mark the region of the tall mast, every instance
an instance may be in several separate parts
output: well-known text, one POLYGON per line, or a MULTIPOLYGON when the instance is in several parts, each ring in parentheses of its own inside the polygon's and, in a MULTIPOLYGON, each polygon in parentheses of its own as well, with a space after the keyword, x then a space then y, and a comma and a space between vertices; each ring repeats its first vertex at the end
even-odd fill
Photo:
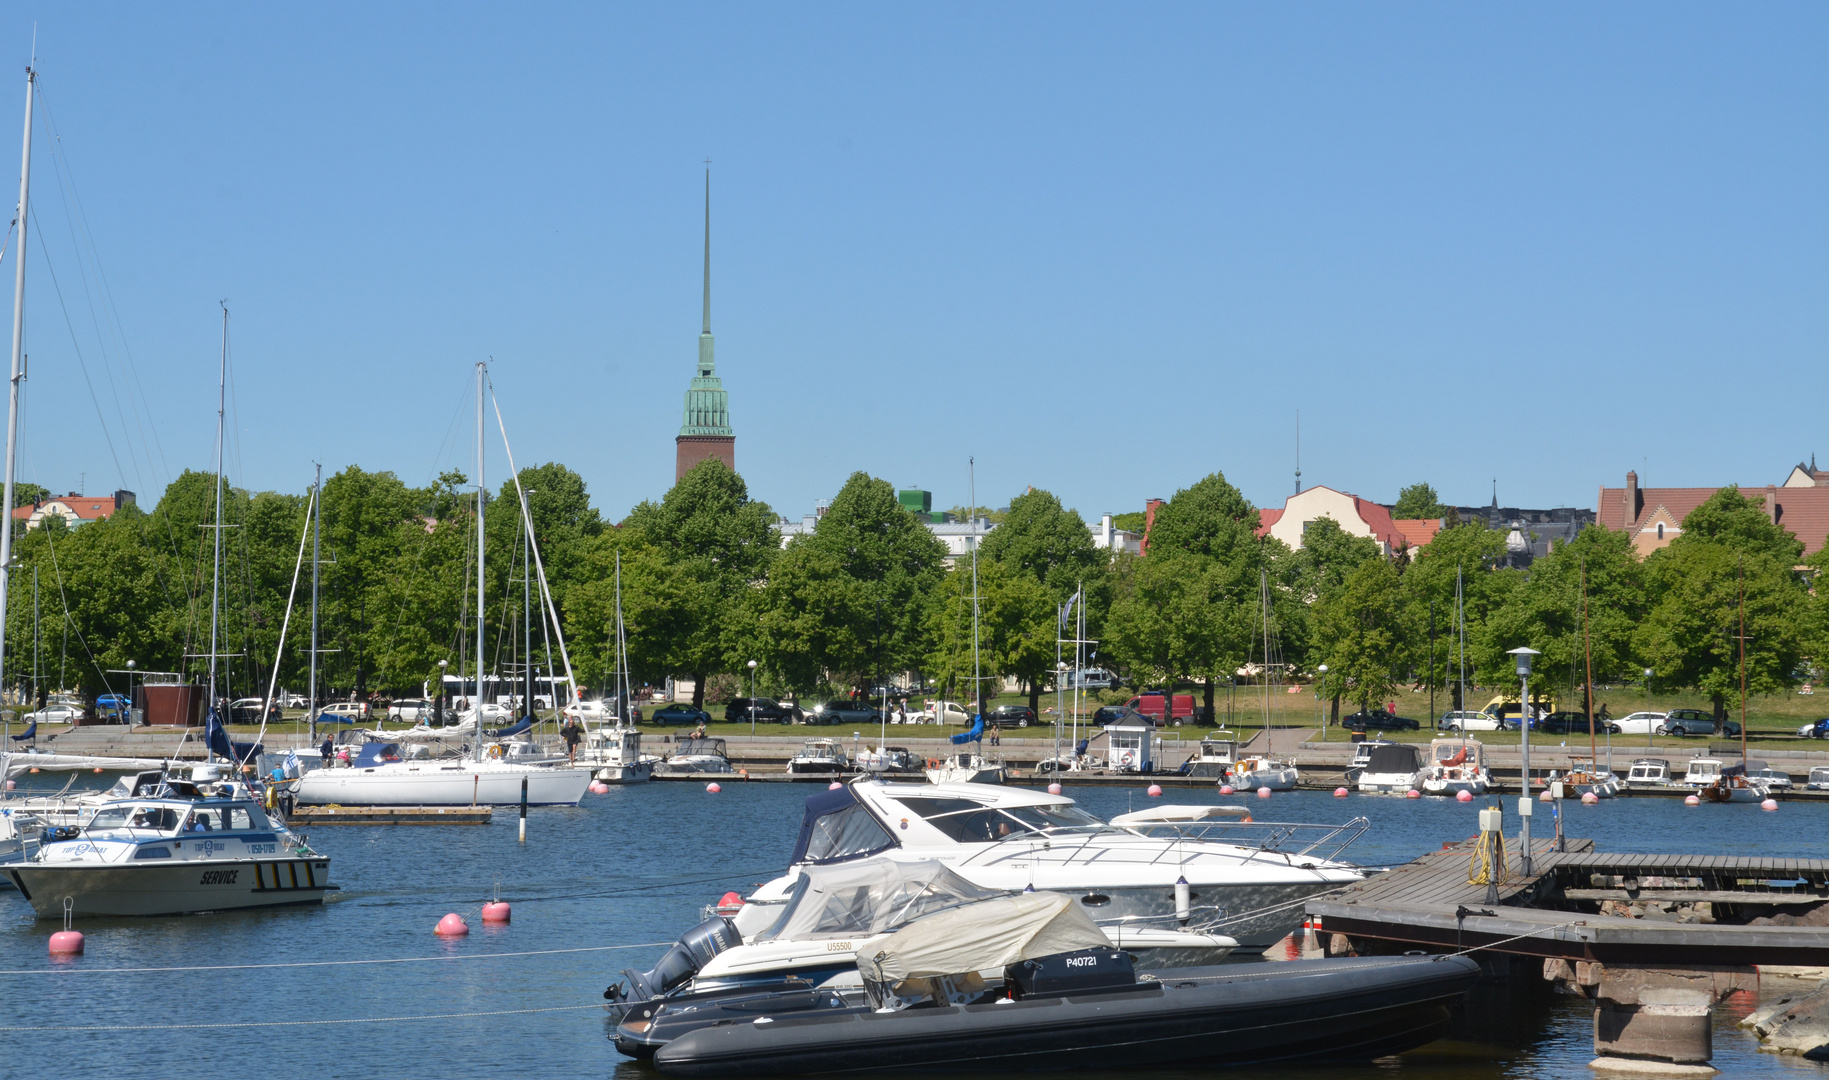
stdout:
POLYGON ((984 718, 984 693, 980 671, 979 638, 978 517, 975 496, 975 458, 968 458, 970 473, 970 512, 972 523, 972 575, 974 690, 978 721, 981 726, 984 718))
MULTIPOLYGON (((226 387, 226 357, 227 353, 229 312, 224 301, 219 385, 218 423, 216 438, 215 513, 212 579, 212 599, 208 695, 209 708, 213 711, 217 708, 217 683, 221 549, 222 545, 223 457, 226 387)), ((218 723, 225 722, 219 714, 218 723)))
POLYGON ((477 601, 476 658, 477 691, 472 710, 478 728, 472 743, 476 760, 482 759, 482 706, 484 699, 484 552, 484 523, 486 498, 484 472, 484 397, 486 364, 479 362, 476 366, 476 435, 477 565, 476 597, 477 601))
MULTIPOLYGON (((32 140, 32 114, 35 72, 28 66, 20 190, 17 206, 18 241, 16 250, 14 311, 4 485, 4 505, 9 514, 15 499, 15 473, 21 384, 25 378, 23 344, 23 313, 30 163, 32 140)), ((0 534, 0 685, 3 685, 7 599, 12 558, 13 524, 9 515, 0 534)))
POLYGON ((1744 559, 1742 555, 1738 571, 1739 635, 1740 667, 1740 692, 1742 717, 1741 732, 1742 766, 1746 764, 1747 713, 1746 686, 1747 688, 1744 583, 1744 559))
POLYGON ((311 719, 311 733, 315 739, 318 701, 317 688, 319 634, 319 588, 321 504, 321 463, 316 466, 312 491, 312 584, 307 712, 311 719))
POLYGON ((1593 692, 1591 646, 1591 635, 1588 617, 1588 601, 1585 583, 1585 555, 1581 563, 1582 615, 1584 638, 1584 655, 1586 671, 1586 683, 1584 691, 1584 707, 1587 713, 1590 732, 1591 754, 1594 758, 1597 769, 1598 763, 1593 704, 1593 692))
POLYGON ((534 678, 533 655, 531 649, 531 584, 532 570, 528 552, 529 522, 526 492, 521 492, 523 549, 522 554, 524 587, 523 620, 524 716, 531 722, 534 716, 533 702, 534 696, 534 678))

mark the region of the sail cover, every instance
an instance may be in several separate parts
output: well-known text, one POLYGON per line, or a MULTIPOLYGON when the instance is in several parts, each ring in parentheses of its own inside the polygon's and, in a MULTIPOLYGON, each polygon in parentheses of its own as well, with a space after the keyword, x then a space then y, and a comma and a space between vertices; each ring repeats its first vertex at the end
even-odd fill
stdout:
POLYGON ((951 736, 951 744, 956 745, 961 745, 982 739, 984 729, 984 719, 981 713, 974 716, 972 726, 966 731, 951 736))
POLYGON ((782 914, 772 926, 756 935, 752 941, 806 939, 831 936, 852 938, 880 933, 941 911, 1002 895, 998 891, 979 887, 961 878, 937 860, 900 861, 885 857, 834 864, 804 866, 782 914))
POLYGON ((495 738, 510 737, 521 734, 531 729, 534 719, 530 716, 524 716, 519 722, 505 728, 488 732, 490 737, 495 738))
POLYGON ((865 981, 894 986, 902 994, 911 980, 929 979, 1003 968, 1023 960, 1091 948, 1113 948, 1111 941, 1071 897, 1060 893, 1034 892, 993 898, 930 915, 895 932, 874 937, 856 944, 857 966, 865 981))

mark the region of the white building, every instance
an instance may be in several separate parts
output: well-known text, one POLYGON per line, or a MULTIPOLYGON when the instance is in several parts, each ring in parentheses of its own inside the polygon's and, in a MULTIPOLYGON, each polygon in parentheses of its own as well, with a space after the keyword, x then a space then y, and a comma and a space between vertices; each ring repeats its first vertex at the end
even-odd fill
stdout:
POLYGON ((1089 526, 1095 547, 1111 551, 1115 555, 1119 550, 1141 555, 1141 534, 1116 528, 1113 523, 1113 515, 1108 513, 1103 515, 1099 524, 1089 526))
MULTIPOLYGON (((947 552, 943 562, 950 568, 962 557, 970 554, 976 544, 996 528, 988 519, 980 518, 975 521, 957 522, 924 522, 927 529, 946 546, 947 552)), ((794 537, 813 534, 821 515, 805 515, 797 523, 783 518, 779 524, 782 547, 786 546, 794 537)))

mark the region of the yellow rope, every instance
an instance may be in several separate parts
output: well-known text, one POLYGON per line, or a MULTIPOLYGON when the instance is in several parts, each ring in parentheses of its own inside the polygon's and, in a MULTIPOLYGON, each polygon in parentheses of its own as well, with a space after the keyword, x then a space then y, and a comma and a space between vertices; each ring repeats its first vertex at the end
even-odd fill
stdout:
POLYGON ((1501 831, 1481 832, 1469 863, 1468 884, 1475 885, 1504 883, 1507 871, 1503 835, 1501 831))

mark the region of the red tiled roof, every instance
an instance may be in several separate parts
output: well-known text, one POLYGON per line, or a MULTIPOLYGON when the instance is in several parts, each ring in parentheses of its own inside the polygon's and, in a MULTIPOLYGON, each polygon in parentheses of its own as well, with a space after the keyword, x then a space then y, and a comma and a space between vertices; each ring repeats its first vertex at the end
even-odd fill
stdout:
POLYGON ((1356 511, 1372 531, 1374 538, 1393 550, 1404 541, 1404 536, 1394 522, 1387 507, 1356 496, 1352 496, 1356 511))
MULTIPOLYGON (((1639 488, 1636 512, 1627 517, 1626 488, 1602 488, 1598 491, 1597 522, 1604 527, 1636 534, 1661 507, 1679 524, 1694 510, 1718 492, 1721 488, 1639 488)), ((1829 536, 1829 487, 1790 488, 1763 485, 1740 487, 1741 494, 1753 499, 1770 499, 1777 509, 1777 523, 1804 543, 1806 558, 1823 549, 1829 536)))
POLYGON ((1259 508, 1259 524, 1255 534, 1260 537, 1267 534, 1272 526, 1279 521, 1284 512, 1284 508, 1259 508))
POLYGON ((65 506, 80 520, 87 521, 103 519, 111 515, 116 509, 114 496, 85 496, 72 493, 67 495, 49 497, 43 503, 13 508, 12 515, 15 520, 27 520, 40 508, 56 503, 65 506))
POLYGON ((1395 519, 1395 525, 1412 548, 1419 548, 1429 543, 1440 530, 1442 525, 1441 519, 1395 519))

